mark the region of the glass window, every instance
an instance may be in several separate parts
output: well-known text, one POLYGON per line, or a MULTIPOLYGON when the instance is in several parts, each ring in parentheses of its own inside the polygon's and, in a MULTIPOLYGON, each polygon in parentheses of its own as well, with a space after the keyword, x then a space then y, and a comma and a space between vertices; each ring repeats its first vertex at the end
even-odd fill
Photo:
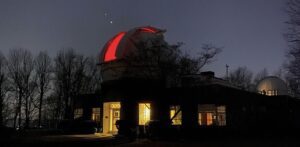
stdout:
POLYGON ((213 113, 206 113, 206 118, 207 116, 206 120, 207 118, 207 123, 205 124, 209 125, 212 125, 213 123, 213 113))
POLYGON ((212 125, 225 126, 226 124, 226 106, 217 106, 213 104, 201 104, 203 105, 198 105, 198 124, 201 125, 212 125))
POLYGON ((172 125, 181 125, 182 123, 182 115, 181 110, 179 105, 175 105, 177 106, 171 106, 170 109, 170 118, 172 121, 172 125))
POLYGON ((82 108, 78 108, 74 110, 74 119, 75 119, 79 118, 83 116, 83 109, 82 108))
POLYGON ((100 122, 100 108, 93 108, 92 111, 92 120, 98 122, 100 122))
POLYGON ((224 106, 218 106, 217 109, 217 115, 218 113, 217 117, 217 121, 219 126, 226 126, 226 107, 224 106))
POLYGON ((273 95, 273 91, 272 90, 268 90, 267 93, 268 96, 272 96, 273 95))
POLYGON ((200 113, 198 113, 198 121, 199 125, 203 125, 202 120, 202 114, 200 113))
POLYGON ((139 103, 139 125, 146 125, 144 124, 150 120, 151 112, 151 107, 150 103, 139 103))

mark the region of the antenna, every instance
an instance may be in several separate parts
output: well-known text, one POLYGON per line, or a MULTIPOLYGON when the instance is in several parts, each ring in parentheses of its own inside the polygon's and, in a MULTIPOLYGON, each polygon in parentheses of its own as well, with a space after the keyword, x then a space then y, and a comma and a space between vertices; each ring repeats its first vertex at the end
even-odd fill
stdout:
POLYGON ((228 81, 228 73, 229 65, 226 64, 226 78, 228 81))

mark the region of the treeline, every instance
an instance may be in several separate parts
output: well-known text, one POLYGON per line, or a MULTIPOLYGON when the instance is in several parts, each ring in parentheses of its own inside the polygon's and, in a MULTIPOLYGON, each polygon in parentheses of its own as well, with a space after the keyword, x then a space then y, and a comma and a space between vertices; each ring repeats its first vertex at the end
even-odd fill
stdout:
POLYGON ((255 74, 249 69, 245 66, 241 67, 238 67, 230 71, 227 76, 224 77, 224 79, 226 79, 232 84, 244 90, 255 92, 257 92, 257 90, 256 88, 260 81, 269 76, 275 76, 280 78, 286 82, 288 84, 289 88, 291 88, 289 83, 291 82, 288 77, 288 72, 281 67, 276 71, 272 73, 274 74, 269 74, 268 70, 265 68, 255 74))
POLYGON ((7 56, 0 52, 0 125, 11 126, 15 128, 20 128, 37 127, 51 125, 52 128, 61 119, 73 119, 73 107, 74 101, 80 94, 89 93, 94 93, 100 89, 100 85, 101 79, 100 74, 100 70, 97 66, 97 61, 96 57, 88 57, 75 52, 72 48, 59 50, 55 57, 51 58, 47 52, 40 52, 34 56, 29 49, 19 48, 9 50, 7 56))

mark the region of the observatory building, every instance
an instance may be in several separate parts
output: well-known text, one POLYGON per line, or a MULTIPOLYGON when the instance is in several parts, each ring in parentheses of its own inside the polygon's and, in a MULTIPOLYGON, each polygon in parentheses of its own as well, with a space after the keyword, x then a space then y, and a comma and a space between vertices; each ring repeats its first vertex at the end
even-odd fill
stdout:
MULTIPOLYGON (((156 39, 156 43, 163 45, 167 45, 163 33, 166 31, 153 27, 147 26, 134 28, 128 31, 120 32, 110 39, 105 45, 100 54, 99 61, 102 77, 101 92, 97 94, 89 94, 83 95, 75 101, 75 109, 74 114, 75 118, 83 118, 87 120, 93 120, 97 122, 102 133, 111 134, 115 134, 119 131, 116 125, 117 120, 125 122, 130 129, 142 133, 145 125, 152 120, 159 121, 178 130, 193 134, 197 134, 204 128, 214 128, 243 131, 248 130, 262 131, 262 128, 270 130, 275 128, 280 129, 294 128, 299 127, 300 101, 287 95, 287 88, 285 83, 280 79, 276 77, 268 77, 259 82, 257 89, 258 92, 251 92, 240 89, 232 85, 225 80, 215 77, 213 72, 203 72, 198 75, 188 75, 181 77, 180 84, 176 85, 167 84, 158 77, 154 76, 149 77, 142 73, 143 68, 150 68, 141 62, 133 63, 128 64, 127 57, 133 55, 138 55, 138 45, 145 40, 150 47, 153 42, 148 40, 156 39)), ((156 67, 150 67, 152 70, 156 67)))
POLYGON ((286 83, 281 79, 275 76, 270 76, 261 80, 257 86, 257 91, 261 94, 271 96, 284 95, 288 95, 288 89, 286 83))

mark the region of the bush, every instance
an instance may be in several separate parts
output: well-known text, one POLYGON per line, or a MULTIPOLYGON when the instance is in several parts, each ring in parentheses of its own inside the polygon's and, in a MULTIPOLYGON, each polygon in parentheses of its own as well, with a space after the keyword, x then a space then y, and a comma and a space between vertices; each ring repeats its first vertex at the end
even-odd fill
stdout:
POLYGON ((116 122, 116 126, 118 129, 118 135, 125 136, 132 138, 136 137, 136 129, 134 125, 130 122, 126 120, 117 120, 116 122))
POLYGON ((151 139, 160 138, 167 138, 174 137, 176 130, 176 128, 172 126, 170 122, 165 122, 158 120, 149 120, 145 125, 145 135, 151 139))

